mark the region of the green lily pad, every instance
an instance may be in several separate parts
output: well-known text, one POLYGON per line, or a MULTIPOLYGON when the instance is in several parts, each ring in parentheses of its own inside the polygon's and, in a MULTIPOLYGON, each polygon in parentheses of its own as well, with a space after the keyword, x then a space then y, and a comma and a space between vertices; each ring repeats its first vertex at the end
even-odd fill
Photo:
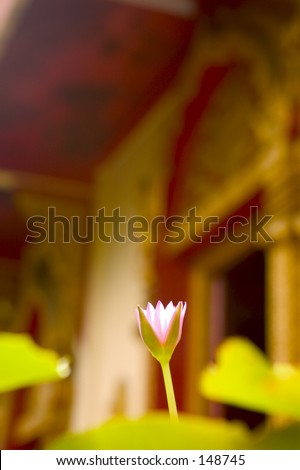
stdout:
POLYGON ((260 432, 256 437, 255 442, 252 449, 257 450, 300 450, 300 426, 298 422, 293 424, 282 428, 272 430, 269 433, 260 435, 260 432))
POLYGON ((300 420, 300 369, 289 364, 276 364, 272 365, 266 356, 253 344, 249 340, 241 338, 229 338, 219 348, 216 355, 216 364, 208 366, 202 375, 200 382, 200 388, 203 395, 208 399, 272 415, 280 414, 300 420))
POLYGON ((55 352, 43 349, 33 342, 30 336, 21 334, 0 333, 0 393, 2 393, 29 386, 36 385, 41 383, 59 380, 69 375, 69 361, 65 358, 60 358, 55 352))
POLYGON ((239 422, 229 423, 220 419, 211 419, 185 415, 180 417, 179 423, 170 422, 169 416, 164 413, 152 413, 138 420, 131 420, 119 417, 115 418, 96 429, 79 434, 65 434, 50 445, 50 449, 63 450, 95 450, 100 449, 143 450, 200 449, 243 449, 250 446, 250 432, 239 422))

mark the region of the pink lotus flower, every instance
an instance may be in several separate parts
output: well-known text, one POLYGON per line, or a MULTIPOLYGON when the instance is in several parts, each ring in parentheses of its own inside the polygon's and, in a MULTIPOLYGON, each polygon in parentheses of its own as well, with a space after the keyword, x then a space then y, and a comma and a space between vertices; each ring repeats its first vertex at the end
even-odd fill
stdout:
POLYGON ((155 308, 151 303, 147 303, 147 308, 143 309, 138 306, 136 311, 137 315, 138 324, 141 336, 153 356, 161 362, 169 362, 175 348, 181 337, 183 322, 186 310, 186 303, 180 302, 175 307, 171 301, 165 308, 159 300, 155 308))

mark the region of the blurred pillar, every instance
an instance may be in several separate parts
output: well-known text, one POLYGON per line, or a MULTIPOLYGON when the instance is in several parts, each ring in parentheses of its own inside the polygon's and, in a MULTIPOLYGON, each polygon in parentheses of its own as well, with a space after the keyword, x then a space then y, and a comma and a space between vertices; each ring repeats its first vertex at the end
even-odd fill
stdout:
POLYGON ((266 194, 266 209, 269 214, 275 214, 271 226, 271 234, 275 242, 266 246, 267 286, 267 309, 268 335, 267 342, 270 355, 273 361, 285 361, 294 363, 300 360, 300 235, 300 143, 293 142, 284 152, 272 169, 266 194))

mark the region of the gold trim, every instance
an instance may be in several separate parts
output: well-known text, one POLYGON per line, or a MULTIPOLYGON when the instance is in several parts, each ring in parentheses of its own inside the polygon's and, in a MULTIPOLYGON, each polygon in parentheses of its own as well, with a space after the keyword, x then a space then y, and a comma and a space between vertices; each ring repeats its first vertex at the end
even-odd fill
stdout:
POLYGON ((61 178, 25 172, 21 172, 10 170, 5 170, 0 168, 0 189, 7 191, 22 191, 34 194, 35 193, 40 193, 46 196, 76 200, 89 201, 91 198, 93 185, 88 183, 61 178))

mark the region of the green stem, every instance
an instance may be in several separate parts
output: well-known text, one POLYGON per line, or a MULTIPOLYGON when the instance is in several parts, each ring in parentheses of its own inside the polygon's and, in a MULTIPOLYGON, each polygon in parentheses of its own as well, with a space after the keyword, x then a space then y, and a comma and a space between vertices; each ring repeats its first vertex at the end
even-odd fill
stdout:
POLYGON ((161 363, 161 365, 165 386, 166 392, 170 418, 173 422, 178 420, 178 416, 176 402, 175 398, 174 391, 171 374, 170 369, 169 362, 165 362, 167 363, 161 363))

